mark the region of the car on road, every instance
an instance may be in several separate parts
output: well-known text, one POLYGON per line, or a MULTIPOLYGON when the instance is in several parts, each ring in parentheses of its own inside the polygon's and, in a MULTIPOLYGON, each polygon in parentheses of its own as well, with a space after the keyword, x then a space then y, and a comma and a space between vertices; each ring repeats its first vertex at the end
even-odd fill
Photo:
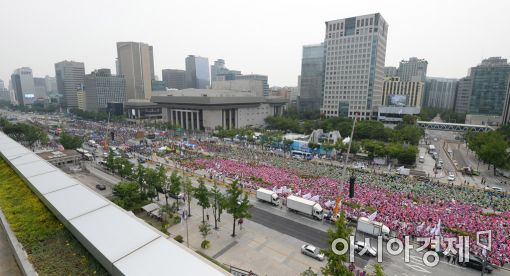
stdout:
MULTIPOLYGON (((459 262, 460 265, 467 267, 473 268, 481 271, 482 270, 483 262, 481 258, 477 256, 473 253, 470 253, 469 258, 470 259, 466 262, 459 262)), ((491 265, 486 262, 484 271, 491 274, 494 269, 491 265)))
POLYGON ((492 188, 492 190, 500 192, 504 191, 503 190, 503 189, 499 187, 494 186, 490 188, 492 188))
POLYGON ((106 186, 103 184, 97 184, 96 187, 97 189, 102 191, 106 189, 106 186))
POLYGON ((419 156, 419 161, 420 163, 424 163, 425 159, 425 157, 423 156, 419 156))
POLYGON ((447 180, 450 181, 455 181, 455 174, 452 172, 451 171, 448 175, 447 180))
POLYGON ((184 194, 182 193, 180 193, 177 195, 170 193, 168 193, 168 196, 175 199, 182 199, 184 198, 184 194))
POLYGON ((138 158, 138 163, 145 163, 145 159, 141 158, 138 158))
POLYGON ((354 251, 358 253, 362 251, 366 248, 366 250, 363 255, 368 255, 372 257, 376 257, 377 256, 377 252, 376 248, 373 247, 368 244, 365 243, 365 241, 355 241, 353 247, 354 247, 354 251))
POLYGON ((442 162, 436 162, 435 167, 437 169, 442 169, 443 165, 442 167, 442 162))
POLYGON ((333 212, 329 211, 330 212, 326 212, 323 216, 323 220, 324 218, 325 222, 334 223, 332 224, 336 223, 336 221, 340 216, 340 214, 337 214, 336 217, 334 216, 333 212))
POLYGON ((436 160, 438 159, 438 153, 437 152, 433 152, 432 155, 433 159, 436 160))
POLYGON ((301 253, 305 255, 309 256, 316 259, 320 261, 323 261, 325 257, 323 253, 321 253, 319 249, 316 247, 312 245, 308 244, 304 244, 301 248, 301 253))

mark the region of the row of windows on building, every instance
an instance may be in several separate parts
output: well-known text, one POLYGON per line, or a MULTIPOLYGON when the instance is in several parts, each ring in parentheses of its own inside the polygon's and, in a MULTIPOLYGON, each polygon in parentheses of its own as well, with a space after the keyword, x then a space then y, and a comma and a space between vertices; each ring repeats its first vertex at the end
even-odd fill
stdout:
MULTIPOLYGON (((373 17, 369 17, 371 18, 361 18, 356 20, 356 27, 360 27, 371 26, 375 25, 373 24, 374 22, 373 17)), ((333 23, 329 23, 328 26, 328 31, 332 31, 343 30, 344 28, 344 23, 343 21, 341 22, 333 23)))
MULTIPOLYGON (((369 71, 367 70, 341 70, 343 71, 339 71, 340 77, 340 79, 352 79, 356 77, 354 76, 360 76, 358 77, 363 78, 363 75, 366 79, 369 71)), ((338 79, 337 77, 336 79, 338 79)))
POLYGON ((345 66, 329 66, 330 71, 332 71, 338 73, 337 76, 344 75, 347 73, 352 72, 354 73, 352 74, 359 74, 359 72, 364 73, 368 73, 369 65, 351 65, 353 66, 347 65, 343 65, 345 66))
POLYGON ((367 91, 365 90, 369 87, 366 85, 353 85, 349 86, 345 85, 328 85, 324 88, 329 92, 334 92, 339 91, 337 92, 348 91, 356 92, 363 91, 367 91))
MULTIPOLYGON (((356 35, 365 35, 374 33, 378 31, 378 28, 376 27, 374 28, 370 27, 368 28, 360 28, 356 29, 355 34, 356 35)), ((344 32, 342 31, 338 32, 329 32, 328 35, 328 39, 333 39, 340 38, 344 37, 344 32)), ((349 35, 345 34, 346 37, 349 35)))
POLYGON ((344 38, 334 39, 327 41, 327 46, 326 50, 331 50, 331 48, 346 49, 364 47, 368 47, 372 44, 371 41, 372 41, 370 36, 359 36, 361 37, 348 38, 344 38), (334 45, 338 45, 339 46, 334 46, 334 45))
POLYGON ((353 95, 349 93, 343 92, 338 92, 336 93, 327 93, 329 94, 324 97, 326 99, 334 99, 332 100, 339 99, 344 99, 361 100, 366 100, 368 96, 364 95, 353 95), (339 96, 342 95, 344 96, 339 96))

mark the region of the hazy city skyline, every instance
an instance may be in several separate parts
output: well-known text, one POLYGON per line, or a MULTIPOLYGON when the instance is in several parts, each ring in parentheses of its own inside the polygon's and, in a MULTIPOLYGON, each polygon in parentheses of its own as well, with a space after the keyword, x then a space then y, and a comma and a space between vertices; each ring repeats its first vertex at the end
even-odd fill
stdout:
POLYGON ((2 6, 4 11, 0 20, 0 31, 2 38, 0 45, 0 78, 7 84, 14 69, 22 67, 31 67, 35 77, 55 76, 54 64, 63 60, 72 60, 85 63, 86 74, 98 68, 109 68, 115 71, 116 41, 133 41, 146 43, 154 47, 155 72, 161 80, 161 69, 171 68, 184 69, 186 56, 193 55, 207 57, 211 63, 218 58, 224 59, 229 68, 239 70, 246 74, 254 73, 267 75, 271 86, 296 86, 301 67, 302 46, 324 42, 325 21, 379 12, 389 24, 385 66, 397 66, 400 60, 415 57, 426 59, 428 63, 427 76, 460 78, 467 75, 468 68, 480 64, 482 59, 494 56, 510 58, 510 36, 505 35, 506 13, 510 8, 510 1, 455 1, 451 0, 435 1, 358 1, 354 2, 332 1, 311 2, 281 1, 258 1, 256 5, 247 5, 241 1, 188 1, 181 3, 162 1, 103 1, 71 2, 60 0, 45 1, 5 2, 2 6), (24 16, 20 19, 19 9, 24 16))

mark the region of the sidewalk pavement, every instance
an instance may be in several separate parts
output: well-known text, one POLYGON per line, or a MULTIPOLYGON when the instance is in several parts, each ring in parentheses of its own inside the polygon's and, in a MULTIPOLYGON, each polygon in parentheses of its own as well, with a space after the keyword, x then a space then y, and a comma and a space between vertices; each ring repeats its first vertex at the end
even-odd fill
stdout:
POLYGON ((0 227, 0 276, 15 276, 22 275, 20 271, 14 258, 13 253, 9 244, 5 233, 2 227, 0 227))
MULTIPOLYGON (((219 229, 217 230, 212 229, 211 233, 207 238, 210 242, 210 248, 206 249, 202 249, 200 245, 203 239, 198 229, 199 226, 202 222, 202 210, 200 206, 196 205, 196 200, 192 200, 191 212, 193 216, 188 218, 189 245, 192 250, 199 250, 223 264, 234 266, 244 270, 251 271, 259 275, 298 275, 302 272, 311 267, 314 272, 319 272, 321 267, 325 262, 321 262, 301 254, 300 249, 304 242, 273 230, 252 221, 245 219, 241 229, 236 223, 236 238, 232 237, 232 216, 224 212, 221 217, 221 222, 218 223, 219 229)), ((186 224, 184 221, 179 224, 173 226, 168 229, 172 236, 181 235, 184 239, 183 244, 186 245, 186 224)), ((214 218, 211 208, 205 211, 209 216, 211 227, 214 228, 214 218)))

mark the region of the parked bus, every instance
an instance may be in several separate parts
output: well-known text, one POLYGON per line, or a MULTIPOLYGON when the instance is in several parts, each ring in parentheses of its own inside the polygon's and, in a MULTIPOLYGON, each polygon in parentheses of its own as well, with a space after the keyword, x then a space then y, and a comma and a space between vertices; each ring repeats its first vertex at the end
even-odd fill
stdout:
POLYGON ((293 150, 292 152, 291 150, 291 155, 296 158, 306 159, 308 160, 312 159, 312 154, 310 153, 301 151, 293 150))

